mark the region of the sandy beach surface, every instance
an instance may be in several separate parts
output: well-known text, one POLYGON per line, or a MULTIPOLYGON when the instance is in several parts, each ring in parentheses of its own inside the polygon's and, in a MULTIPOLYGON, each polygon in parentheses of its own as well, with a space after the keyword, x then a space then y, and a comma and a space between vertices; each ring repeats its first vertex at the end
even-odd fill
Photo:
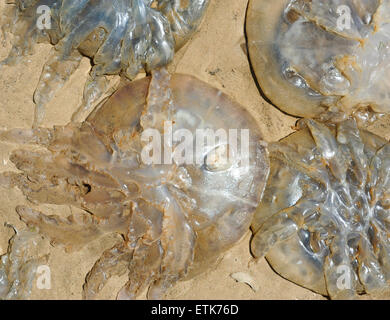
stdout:
MULTIPOLYGON (((251 73, 246 51, 244 28, 247 0, 212 0, 205 18, 199 31, 193 38, 176 56, 170 69, 180 73, 193 75, 226 93, 249 110, 258 121, 267 142, 276 141, 291 133, 296 119, 286 115, 265 101, 261 96, 251 73)), ((227 252, 217 266, 194 279, 179 283, 169 292, 167 299, 323 299, 325 298, 290 282, 277 275, 263 258, 255 264, 249 250, 250 233, 248 229, 247 235, 233 248, 227 252), (257 291, 252 290, 250 286, 235 281, 230 274, 242 271, 250 275, 258 287, 257 291)), ((36 45, 36 52, 17 66, 3 68, 0 72, 0 128, 28 128, 32 126, 34 105, 31 99, 44 63, 48 56, 51 45, 36 45)), ((80 251, 67 254, 62 247, 52 247, 48 264, 51 271, 52 285, 50 290, 40 290, 34 285, 31 299, 80 299, 85 276, 103 251, 115 244, 116 236, 112 235, 91 243, 80 251)), ((67 123, 81 101, 83 86, 90 68, 90 62, 86 57, 77 71, 48 105, 43 126, 63 125, 67 123)), ((17 205, 28 205, 49 214, 69 215, 73 210, 70 206, 35 205, 28 202, 19 190, 0 187, 0 255, 6 252, 8 241, 14 232, 8 227, 4 226, 5 221, 19 229, 25 227, 14 210, 17 205)), ((112 278, 98 297, 104 299, 115 299, 117 291, 126 283, 127 276, 112 278)), ((0 143, 0 172, 16 169, 9 159, 10 152, 20 146, 8 143, 0 143)), ((369 129, 388 139, 390 135, 389 119, 385 117, 369 129)), ((5 57, 11 47, 0 47, 0 59, 5 57)), ((0 12, 4 8, 3 0, 0 5, 0 12)), ((140 298, 146 298, 144 293, 140 298)))

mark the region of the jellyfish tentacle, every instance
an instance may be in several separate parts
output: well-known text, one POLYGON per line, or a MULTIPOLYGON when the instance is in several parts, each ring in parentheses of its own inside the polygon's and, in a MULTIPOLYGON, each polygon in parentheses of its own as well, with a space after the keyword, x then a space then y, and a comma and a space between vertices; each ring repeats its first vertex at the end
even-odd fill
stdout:
POLYGON ((160 265, 162 257, 162 248, 159 239, 150 243, 141 237, 134 248, 134 253, 129 264, 129 280, 122 289, 118 293, 117 299, 122 300, 133 300, 155 280, 153 279, 159 278, 161 270, 160 265))
POLYGON ((197 27, 201 22, 202 14, 209 4, 209 0, 195 0, 191 1, 179 0, 161 0, 158 5, 158 9, 162 11, 169 21, 175 38, 176 47, 182 47, 186 39, 195 31, 197 27))
POLYGON ((18 206, 16 209, 22 221, 23 221, 29 226, 38 227, 40 233, 41 233, 47 237, 55 244, 64 244, 67 251, 79 250, 88 243, 102 236, 104 232, 100 226, 101 222, 92 215, 85 213, 77 215, 70 215, 65 219, 55 215, 46 215, 38 211, 25 206, 18 206))
POLYGON ((121 276, 128 271, 128 267, 132 257, 132 251, 126 246, 125 242, 121 241, 111 248, 104 251, 99 259, 95 263, 93 267, 87 276, 83 288, 83 298, 88 300, 93 299, 97 296, 109 279, 113 276, 121 276))
POLYGON ((252 241, 251 249, 256 258, 260 258, 266 255, 269 250, 278 243, 288 239, 295 235, 300 228, 305 226, 305 222, 312 213, 316 211, 315 201, 308 201, 303 198, 301 198, 296 204, 277 213, 270 217, 256 232, 252 241))
POLYGON ((58 90, 61 89, 66 82, 79 66, 81 62, 82 57, 80 53, 74 52, 65 60, 61 59, 56 49, 57 48, 52 48, 50 56, 44 67, 36 89, 34 93, 35 113, 33 127, 39 126, 43 121, 45 110, 45 106, 53 97, 58 90))
POLYGON ((327 162, 328 166, 333 173, 334 176, 341 181, 345 181, 346 177, 348 162, 345 156, 339 146, 336 139, 330 130, 327 126, 323 124, 311 119, 307 119, 306 123, 311 133, 319 151, 320 151, 322 155, 322 159, 327 162))
POLYGON ((300 172, 304 175, 306 175, 322 185, 325 186, 327 185, 326 172, 326 168, 324 167, 316 168, 316 170, 313 170, 313 165, 309 163, 303 162, 301 155, 305 152, 312 152, 312 150, 307 150, 297 145, 287 145, 282 142, 277 144, 273 143, 269 145, 270 159, 276 159, 289 166, 293 167, 296 171, 300 172))
POLYGON ((19 299, 27 299, 30 295, 32 287, 32 283, 35 277, 38 266, 47 264, 48 258, 47 245, 45 249, 45 243, 41 235, 34 231, 26 229, 24 230, 15 230, 15 234, 10 241, 10 245, 6 254, 0 257, 0 299, 12 300, 19 299))
POLYGON ((333 299, 356 299, 358 290, 360 285, 358 279, 355 269, 351 264, 350 255, 347 248, 343 244, 346 240, 346 235, 338 235, 338 234, 333 237, 330 247, 330 254, 325 258, 324 267, 324 273, 327 290, 333 299))
POLYGON ((375 250, 370 242, 370 240, 365 237, 367 236, 361 236, 358 247, 359 249, 359 254, 357 258, 359 263, 358 268, 358 273, 359 279, 364 287, 364 288, 367 293, 374 294, 384 290, 387 286, 387 280, 383 271, 382 267, 378 261, 375 252, 374 254, 375 250))
POLYGON ((348 152, 351 156, 353 165, 353 172, 356 176, 356 180, 360 182, 360 185, 364 185, 367 180, 367 168, 369 164, 367 155, 364 152, 364 145, 356 122, 351 119, 338 123, 337 128, 337 141, 348 148, 348 152))
POLYGON ((115 91, 116 87, 115 86, 109 90, 109 86, 110 80, 105 76, 94 76, 92 72, 89 75, 84 87, 82 102, 75 112, 73 113, 71 118, 72 122, 77 123, 81 122, 85 119, 85 115, 87 115, 92 111, 95 106, 96 102, 104 95, 108 96, 115 91))
POLYGON ((53 129, 51 129, 40 127, 36 127, 32 129, 16 128, 8 130, 0 130, 0 141, 4 142, 8 142, 20 144, 34 144, 44 146, 48 146, 52 139, 53 133, 53 129))

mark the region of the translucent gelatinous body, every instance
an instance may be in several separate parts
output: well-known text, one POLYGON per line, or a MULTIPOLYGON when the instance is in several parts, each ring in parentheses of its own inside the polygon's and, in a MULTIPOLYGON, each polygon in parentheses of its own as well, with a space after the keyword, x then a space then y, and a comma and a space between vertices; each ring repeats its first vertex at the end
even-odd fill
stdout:
POLYGON ((279 0, 275 1, 261 0, 250 0, 247 21, 248 45, 251 59, 257 78, 264 93, 277 107, 290 114, 305 117, 317 116, 327 110, 344 112, 348 114, 366 109, 381 113, 390 113, 390 95, 388 90, 390 83, 390 1, 370 0, 279 0))
POLYGON ((357 294, 366 292, 375 295, 388 294, 390 275, 389 207, 390 201, 389 184, 390 160, 390 143, 375 135, 358 129, 355 120, 347 120, 334 125, 327 125, 311 120, 301 120, 299 131, 280 141, 269 146, 271 167, 270 174, 262 202, 255 214, 252 228, 255 234, 251 244, 253 254, 257 257, 265 256, 276 271, 289 280, 322 294, 335 298, 354 298, 357 294))
POLYGON ((27 299, 31 293, 32 283, 38 267, 47 263, 48 253, 48 248, 47 244, 38 233, 28 230, 22 230, 24 231, 17 232, 10 241, 10 245, 7 254, 0 257, 0 299, 27 299))
MULTIPOLYGON (((2 64, 13 64, 25 55, 31 52, 34 42, 48 41, 54 45, 52 53, 43 70, 34 98, 37 107, 35 125, 39 124, 43 116, 43 107, 76 69, 79 65, 82 54, 93 59, 93 67, 85 87, 84 100, 79 112, 83 109, 90 108, 92 104, 107 88, 105 75, 120 74, 132 80, 142 68, 148 71, 164 66, 172 60, 175 50, 180 48, 196 29, 207 6, 209 0, 97 0, 35 0, 29 1, 17 0, 14 5, 10 4, 1 28, 14 34, 14 44, 9 56, 2 64)), ((74 114, 75 120, 80 121, 80 114, 74 114)))
POLYGON ((129 272, 129 281, 120 293, 118 298, 132 298, 149 285, 149 298, 161 298, 166 290, 178 280, 188 278, 203 271, 247 232, 256 207, 261 198, 269 168, 267 154, 256 122, 246 111, 219 91, 190 76, 174 75, 170 78, 165 71, 154 72, 154 77, 137 80, 119 90, 105 104, 98 108, 81 124, 70 123, 66 126, 52 129, 12 130, 1 133, 2 140, 29 143, 37 143, 47 147, 50 152, 32 152, 17 149, 10 158, 23 173, 6 173, 2 175, 2 182, 18 186, 31 201, 42 203, 69 204, 85 210, 83 214, 65 219, 55 216, 49 216, 25 207, 16 208, 22 220, 56 243, 63 244, 69 250, 76 249, 108 232, 123 234, 124 240, 104 253, 87 276, 84 292, 86 298, 93 298, 101 289, 110 276, 129 272), (149 138, 143 138, 144 133, 173 134, 173 142, 163 142, 161 164, 147 162, 149 138), (196 132, 200 129, 229 131, 237 128, 238 149, 222 138, 198 140, 205 148, 196 149, 196 132), (179 161, 183 150, 180 135, 192 143, 189 151, 201 157, 199 162, 179 161), (234 157, 227 159, 224 150, 232 150, 234 157), (166 121, 173 123, 172 131, 167 130, 166 121), (243 144, 247 147, 247 153, 238 152, 243 144), (248 129, 249 136, 241 136, 242 129, 248 129), (165 155, 170 145, 173 152, 165 155))

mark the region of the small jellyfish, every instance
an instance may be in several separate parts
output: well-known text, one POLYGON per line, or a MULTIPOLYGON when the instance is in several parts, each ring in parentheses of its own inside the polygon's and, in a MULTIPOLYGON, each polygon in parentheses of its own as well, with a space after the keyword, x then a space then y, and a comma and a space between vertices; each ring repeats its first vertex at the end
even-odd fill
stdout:
POLYGON ((69 78, 78 67, 83 55, 92 59, 92 68, 85 86, 82 103, 73 116, 74 121, 82 121, 83 112, 92 110, 96 101, 109 89, 108 75, 121 75, 123 79, 134 79, 141 70, 148 71, 167 65, 172 59, 175 51, 184 45, 197 28, 208 5, 208 0, 95 0, 16 0, 14 4, 8 4, 1 25, 1 31, 13 34, 13 46, 9 55, 0 65, 11 65, 16 63, 26 55, 32 53, 34 42, 49 42, 54 46, 44 67, 34 95, 34 101, 36 106, 34 126, 39 126, 44 116, 44 107, 69 78))
POLYGON ((390 225, 389 221, 390 213, 390 144, 385 140, 373 134, 358 128, 355 119, 348 119, 335 124, 326 124, 311 120, 304 119, 298 122, 299 130, 278 142, 269 145, 270 161, 270 173, 263 199, 255 214, 252 226, 254 234, 251 244, 252 253, 258 258, 265 256, 276 272, 293 282, 326 296, 336 299, 356 298, 365 293, 378 297, 388 296, 390 287, 390 243, 389 239, 390 225))
POLYGON ((269 170, 268 156, 258 124, 248 112, 221 92, 190 76, 175 74, 171 76, 165 69, 152 71, 152 76, 136 80, 121 88, 103 104, 95 108, 85 121, 52 128, 15 129, 0 132, 2 141, 36 144, 45 147, 46 151, 15 150, 10 159, 20 171, 3 173, 0 180, 3 185, 17 186, 31 202, 74 206, 84 211, 64 219, 55 215, 49 216, 27 207, 19 206, 17 211, 23 221, 56 244, 63 245, 66 250, 76 250, 107 233, 119 233, 124 238, 112 248, 104 252, 87 276, 83 292, 86 299, 95 298, 111 276, 129 273, 129 281, 118 294, 118 299, 132 299, 149 286, 148 298, 161 298, 167 290, 179 280, 188 279, 211 266, 223 252, 232 247, 249 229, 254 213, 262 195, 269 170))
POLYGON ((26 299, 30 296, 35 276, 40 267, 47 265, 49 253, 47 241, 35 231, 26 229, 21 231, 15 230, 15 235, 11 238, 9 247, 7 253, 0 257, 0 299, 4 300, 17 299, 26 299))
POLYGON ((370 0, 280 0, 273 1, 263 0, 250 0, 246 26, 250 59, 257 79, 265 96, 280 109, 291 115, 310 118, 316 117, 329 118, 329 114, 343 113, 348 115, 356 113, 363 121, 370 120, 377 114, 390 113, 390 94, 388 89, 390 85, 390 5, 388 1, 370 0))

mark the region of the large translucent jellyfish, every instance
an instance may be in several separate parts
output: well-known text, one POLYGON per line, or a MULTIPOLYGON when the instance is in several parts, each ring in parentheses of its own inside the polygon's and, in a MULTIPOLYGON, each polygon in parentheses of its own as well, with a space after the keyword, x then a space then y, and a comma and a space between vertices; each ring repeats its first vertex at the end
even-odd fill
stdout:
POLYGON ((18 186, 28 199, 36 203, 67 204, 82 209, 83 213, 65 218, 50 216, 27 207, 18 207, 17 212, 28 226, 36 229, 53 243, 64 245, 67 250, 75 250, 107 233, 120 233, 124 238, 117 245, 103 253, 88 275, 84 287, 84 298, 94 298, 111 276, 129 273, 129 281, 119 293, 118 298, 134 298, 148 286, 148 298, 160 298, 176 281, 189 278, 204 271, 226 250, 235 244, 248 231, 255 210, 261 198, 269 170, 267 152, 257 123, 248 112, 221 92, 192 77, 178 74, 171 76, 164 70, 152 72, 153 76, 133 81, 116 92, 107 102, 96 108, 83 123, 72 123, 52 129, 38 128, 27 130, 14 129, 0 133, 1 140, 39 144, 48 150, 40 152, 17 150, 12 153, 11 160, 21 172, 5 172, 0 179, 3 185, 18 186))
POLYGON ((36 105, 34 125, 39 125, 44 116, 44 106, 64 84, 78 67, 82 56, 91 57, 93 67, 85 86, 82 104, 73 116, 73 120, 82 121, 83 111, 92 110, 94 104, 108 89, 108 80, 106 76, 120 74, 125 79, 133 79, 142 70, 148 71, 167 65, 172 59, 174 54, 189 38, 197 28, 207 7, 208 0, 99 0, 17 0, 8 6, 1 25, 2 30, 13 34, 13 46, 9 55, 0 65, 5 64, 11 65, 16 63, 24 56, 31 53, 35 42, 49 42, 54 45, 50 56, 44 67, 34 95, 34 101, 36 105))
POLYGON ((330 110, 330 114, 340 113, 350 114, 355 113, 365 118, 376 113, 390 113, 390 107, 390 22, 390 2, 386 0, 278 0, 274 1, 262 0, 250 0, 246 26, 250 58, 258 81, 265 96, 286 113, 297 116, 312 118, 330 110))
POLYGON ((328 125, 312 120, 300 120, 298 131, 276 143, 269 144, 271 169, 263 199, 255 215, 252 227, 254 234, 251 244, 252 253, 258 258, 265 256, 276 272, 295 283, 332 298, 357 298, 359 294, 367 293, 375 297, 388 296, 390 287, 390 243, 389 239, 390 225, 390 143, 371 133, 358 129, 355 120, 349 119, 336 124, 328 125))

